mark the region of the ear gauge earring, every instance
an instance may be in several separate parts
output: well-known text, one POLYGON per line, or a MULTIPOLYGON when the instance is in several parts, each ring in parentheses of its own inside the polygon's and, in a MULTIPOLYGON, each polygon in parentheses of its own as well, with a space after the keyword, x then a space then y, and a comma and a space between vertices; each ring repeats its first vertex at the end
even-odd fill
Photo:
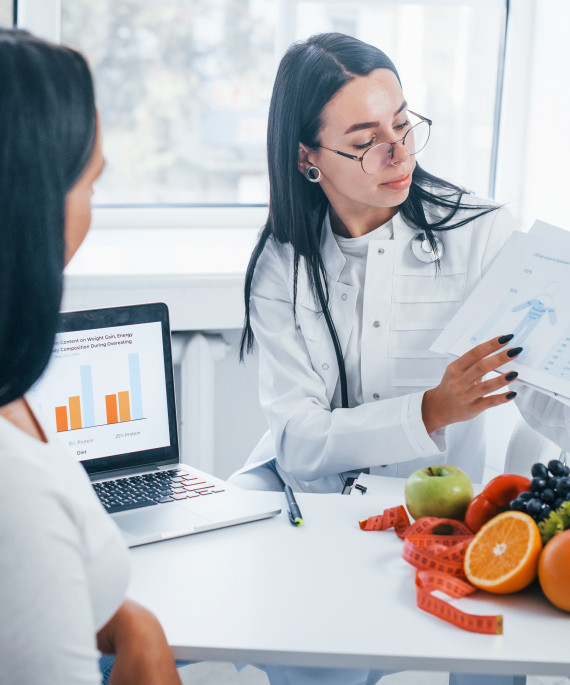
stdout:
POLYGON ((310 166, 305 170, 304 175, 308 181, 314 183, 318 183, 321 179, 322 175, 321 171, 318 167, 314 166, 310 166))

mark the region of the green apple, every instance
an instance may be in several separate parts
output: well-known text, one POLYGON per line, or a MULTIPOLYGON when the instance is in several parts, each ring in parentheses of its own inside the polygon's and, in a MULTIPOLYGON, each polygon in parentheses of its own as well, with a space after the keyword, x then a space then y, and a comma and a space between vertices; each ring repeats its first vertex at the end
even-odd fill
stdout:
POLYGON ((405 487, 405 503, 409 513, 415 519, 426 516, 463 520, 467 508, 474 495, 472 484, 468 476, 460 469, 451 465, 437 465, 423 468, 416 471, 408 477, 405 487))

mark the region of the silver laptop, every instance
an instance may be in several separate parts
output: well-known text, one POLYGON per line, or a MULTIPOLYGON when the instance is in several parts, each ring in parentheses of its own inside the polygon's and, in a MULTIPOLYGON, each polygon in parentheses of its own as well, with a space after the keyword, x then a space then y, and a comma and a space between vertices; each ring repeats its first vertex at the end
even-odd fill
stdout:
POLYGON ((62 313, 51 360, 45 372, 29 394, 31 400, 51 429, 66 443, 72 454, 85 468, 104 507, 116 521, 130 547, 270 517, 280 513, 274 498, 266 493, 244 491, 210 475, 181 463, 179 452, 168 309, 163 302, 130 306, 62 313))

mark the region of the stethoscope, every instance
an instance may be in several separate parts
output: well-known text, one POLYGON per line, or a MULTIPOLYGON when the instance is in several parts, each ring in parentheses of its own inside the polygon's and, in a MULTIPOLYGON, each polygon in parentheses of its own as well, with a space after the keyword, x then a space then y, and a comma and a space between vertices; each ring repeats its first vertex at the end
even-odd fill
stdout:
POLYGON ((412 253, 417 260, 423 263, 432 263, 439 262, 443 256, 444 250, 442 241, 437 236, 433 236, 435 247, 432 247, 426 235, 423 231, 411 238, 410 247, 412 253))
MULTIPOLYGON (((341 404, 342 408, 349 408, 348 398, 346 368, 338 336, 327 305, 324 293, 320 275, 318 271, 314 275, 314 279, 319 300, 323 314, 333 343, 339 371, 339 378, 341 394, 341 404)), ((436 263, 440 261, 444 253, 443 243, 437 236, 433 236, 434 242, 434 248, 430 243, 425 232, 423 231, 413 237, 409 243, 411 252, 416 259, 424 264, 436 263)))

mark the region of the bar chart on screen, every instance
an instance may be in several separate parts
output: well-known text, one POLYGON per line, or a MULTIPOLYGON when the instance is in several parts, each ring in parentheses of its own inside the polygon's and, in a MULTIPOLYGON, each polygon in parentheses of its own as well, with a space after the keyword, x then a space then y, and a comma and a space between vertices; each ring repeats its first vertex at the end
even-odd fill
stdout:
POLYGON ((128 354, 129 382, 129 389, 123 389, 110 394, 104 395, 104 417, 99 418, 99 424, 95 417, 95 400, 93 390, 93 369, 91 363, 79 367, 81 394, 69 396, 66 404, 54 407, 57 432, 81 429, 127 422, 144 420, 140 368, 139 353, 128 354))
POLYGON ((43 376, 29 394, 30 398, 49 428, 65 441, 75 456, 81 460, 98 458, 133 451, 163 447, 169 444, 169 432, 162 347, 161 324, 153 322, 101 329, 60 333, 56 337, 52 358, 43 376))

